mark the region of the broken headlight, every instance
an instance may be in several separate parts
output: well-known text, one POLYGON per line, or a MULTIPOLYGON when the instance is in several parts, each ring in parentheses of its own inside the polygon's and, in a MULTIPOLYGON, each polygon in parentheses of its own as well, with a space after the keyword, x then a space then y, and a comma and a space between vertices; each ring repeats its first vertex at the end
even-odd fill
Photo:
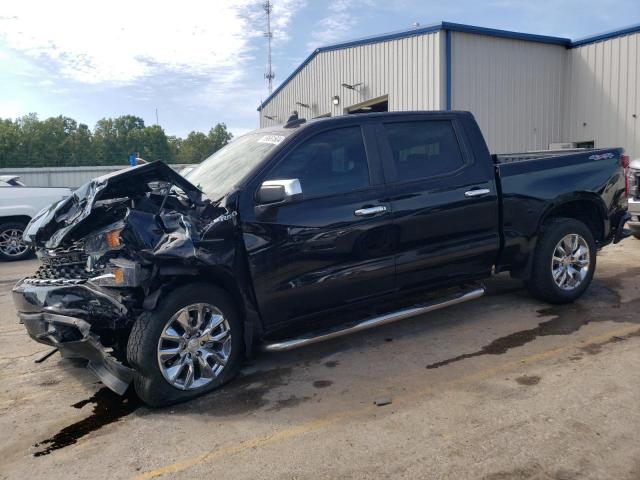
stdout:
POLYGON ((134 261, 122 258, 112 258, 108 263, 103 272, 99 275, 90 279, 90 282, 96 285, 106 287, 138 287, 147 277, 148 271, 142 268, 140 264, 134 261))
POLYGON ((123 244, 120 235, 124 227, 124 222, 118 222, 108 226, 103 229, 91 234, 84 239, 85 251, 90 257, 98 257, 103 256, 106 252, 122 248, 123 244))

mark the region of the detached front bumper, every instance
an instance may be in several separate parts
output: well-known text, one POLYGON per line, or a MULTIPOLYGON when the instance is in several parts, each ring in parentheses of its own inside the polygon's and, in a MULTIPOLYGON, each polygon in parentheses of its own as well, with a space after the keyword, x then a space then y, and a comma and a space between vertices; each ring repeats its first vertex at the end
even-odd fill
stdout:
POLYGON ((627 222, 628 227, 630 228, 633 233, 640 233, 640 199, 628 198, 628 211, 632 218, 627 222))
POLYGON ((109 388, 119 394, 123 394, 132 380, 132 370, 115 359, 100 342, 100 337, 93 332, 91 322, 104 322, 111 325, 123 318, 127 310, 118 300, 99 290, 86 285, 51 286, 33 285, 26 279, 17 284, 12 291, 14 303, 18 312, 18 316, 31 338, 38 342, 58 348, 62 356, 68 358, 80 358, 88 360, 88 368, 109 388))

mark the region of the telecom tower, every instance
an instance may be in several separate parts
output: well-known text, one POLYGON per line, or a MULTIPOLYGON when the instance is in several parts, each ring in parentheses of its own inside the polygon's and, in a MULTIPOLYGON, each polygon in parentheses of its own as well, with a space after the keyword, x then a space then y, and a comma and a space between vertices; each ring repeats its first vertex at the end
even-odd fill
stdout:
POLYGON ((272 69, 272 48, 271 44, 273 35, 271 29, 271 16, 273 4, 268 0, 263 4, 263 8, 266 14, 267 20, 267 30, 263 35, 268 38, 268 69, 264 76, 268 81, 269 94, 273 93, 272 92, 272 85, 275 75, 272 69))

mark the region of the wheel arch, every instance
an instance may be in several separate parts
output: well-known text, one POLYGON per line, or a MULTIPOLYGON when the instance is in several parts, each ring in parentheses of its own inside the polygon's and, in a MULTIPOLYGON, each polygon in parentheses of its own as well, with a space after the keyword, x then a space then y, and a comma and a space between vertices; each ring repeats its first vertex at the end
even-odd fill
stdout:
POLYGON ((0 225, 8 223, 15 222, 23 223, 26 225, 25 226, 31 221, 31 217, 27 215, 12 215, 8 216, 4 216, 0 218, 0 225))
POLYGON ((588 194, 587 193, 565 199, 561 202, 552 204, 548 208, 541 216, 538 226, 538 232, 548 220, 559 217, 575 219, 585 224, 592 234, 597 244, 601 243, 609 233, 606 229, 606 207, 602 199, 595 194, 588 194))
POLYGON ((262 327, 258 313, 249 299, 242 292, 241 287, 231 273, 222 268, 211 266, 200 268, 185 266, 171 266, 169 267, 162 267, 158 270, 161 277, 159 286, 147 295, 143 304, 144 310, 153 310, 163 294, 176 287, 192 283, 205 283, 213 285, 227 292, 231 297, 238 309, 238 314, 241 315, 246 354, 251 355, 255 339, 261 337, 262 327))
POLYGON ((526 260, 517 267, 511 270, 511 275, 515 278, 526 280, 531 276, 534 255, 538 240, 545 223, 554 218, 571 218, 584 223, 591 232, 598 247, 608 235, 606 217, 606 207, 602 199, 598 195, 586 192, 565 197, 548 205, 539 218, 535 235, 531 240, 526 260))

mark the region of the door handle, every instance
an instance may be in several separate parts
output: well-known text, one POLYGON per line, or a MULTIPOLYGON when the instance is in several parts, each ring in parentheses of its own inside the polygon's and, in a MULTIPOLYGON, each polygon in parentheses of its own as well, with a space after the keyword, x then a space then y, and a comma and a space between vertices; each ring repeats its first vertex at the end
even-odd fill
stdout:
POLYGON ((386 212, 388 207, 384 206, 376 206, 374 207, 370 207, 358 209, 354 211, 354 215, 357 216, 370 216, 386 212))
POLYGON ((473 189, 465 192, 465 197, 473 197, 485 195, 489 193, 490 193, 490 189, 484 188, 480 188, 476 189, 473 189))

